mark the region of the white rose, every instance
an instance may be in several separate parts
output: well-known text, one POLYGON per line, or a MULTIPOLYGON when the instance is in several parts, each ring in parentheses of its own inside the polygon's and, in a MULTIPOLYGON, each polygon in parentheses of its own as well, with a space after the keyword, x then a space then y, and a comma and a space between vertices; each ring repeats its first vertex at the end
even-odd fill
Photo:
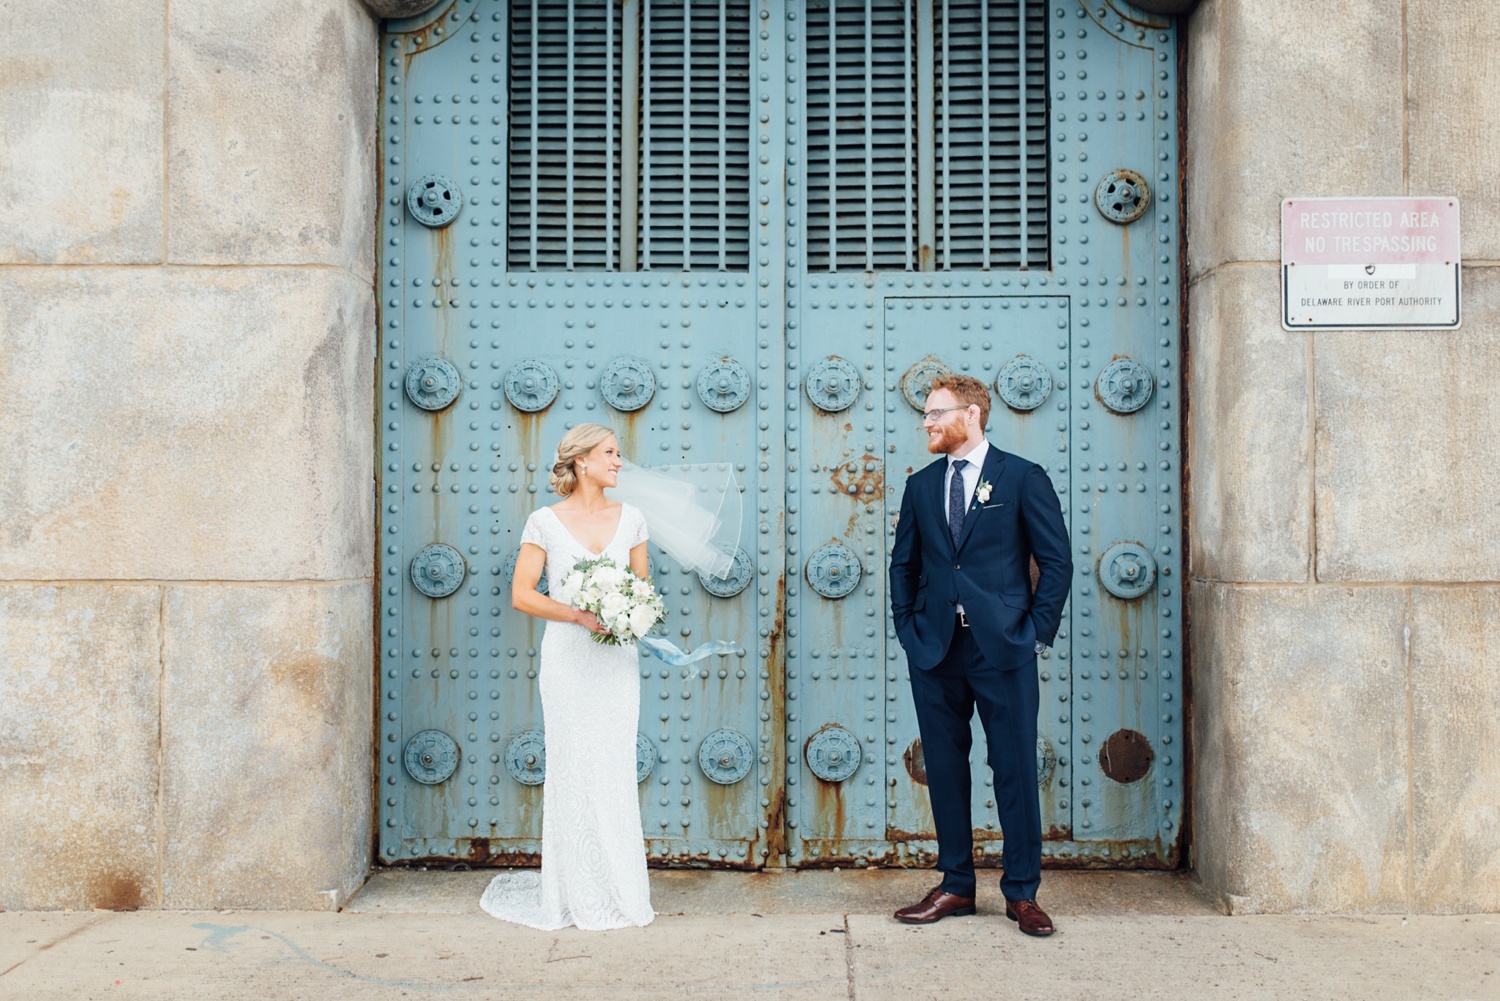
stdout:
POLYGON ((568 575, 560 585, 555 596, 557 600, 565 604, 574 605, 582 585, 583 575, 575 572, 568 575))
POLYGON ((601 618, 612 624, 630 613, 630 604, 624 596, 617 592, 612 592, 604 597, 601 604, 600 613, 601 618))
POLYGON ((657 611, 649 605, 637 605, 629 614, 629 627, 632 634, 638 638, 644 636, 654 625, 658 619, 657 611))

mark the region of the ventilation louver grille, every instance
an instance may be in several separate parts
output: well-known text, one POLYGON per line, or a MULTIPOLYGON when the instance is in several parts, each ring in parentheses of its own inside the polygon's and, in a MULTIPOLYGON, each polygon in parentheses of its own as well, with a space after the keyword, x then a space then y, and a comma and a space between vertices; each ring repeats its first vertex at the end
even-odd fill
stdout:
POLYGON ((640 0, 640 24, 626 24, 620 4, 591 0, 514 0, 511 5, 509 228, 508 266, 513 270, 618 271, 633 254, 641 270, 747 270, 749 244, 749 0, 640 0), (638 172, 624 172, 621 165, 634 148, 638 172), (638 95, 633 117, 624 105, 630 94, 638 95), (629 118, 638 123, 638 135, 626 131, 629 118))
POLYGON ((933 0, 931 25, 921 24, 917 0, 814 0, 808 7, 807 50, 809 195, 808 256, 810 270, 970 269, 1046 267, 1048 255, 1046 157, 1045 3, 1041 0, 933 0), (925 88, 933 94, 930 135, 926 133, 920 98, 925 88), (931 233, 931 261, 921 259, 922 233, 931 233), (931 185, 931 208, 924 208, 923 184, 931 185), (930 65, 932 80, 917 77, 930 65))
POLYGON ((915 4, 904 0, 836 0, 809 5, 807 35, 809 235, 809 266, 815 270, 897 270, 912 267, 917 248, 916 47, 915 4), (837 259, 830 268, 830 247, 835 247, 837 259))

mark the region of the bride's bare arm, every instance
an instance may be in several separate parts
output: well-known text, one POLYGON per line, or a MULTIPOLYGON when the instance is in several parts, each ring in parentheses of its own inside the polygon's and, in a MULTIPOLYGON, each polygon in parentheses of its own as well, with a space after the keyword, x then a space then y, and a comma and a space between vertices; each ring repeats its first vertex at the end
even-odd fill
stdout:
POLYGON ((593 613, 577 609, 542 594, 535 590, 545 566, 546 551, 533 543, 522 543, 515 567, 512 594, 512 606, 523 613, 547 620, 575 623, 598 633, 607 632, 593 613))
POLYGON ((641 542, 630 550, 629 562, 630 568, 634 574, 643 579, 649 579, 649 567, 646 542, 641 542))

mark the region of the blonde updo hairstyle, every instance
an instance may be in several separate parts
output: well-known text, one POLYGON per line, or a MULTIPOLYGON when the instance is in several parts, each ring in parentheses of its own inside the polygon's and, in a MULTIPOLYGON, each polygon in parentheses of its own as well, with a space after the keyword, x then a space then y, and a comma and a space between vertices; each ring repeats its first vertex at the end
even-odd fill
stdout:
POLYGON ((577 488, 578 478, 575 463, 615 433, 611 428, 595 423, 584 423, 574 427, 565 434, 558 445, 556 458, 549 477, 552 488, 561 498, 569 495, 577 488))

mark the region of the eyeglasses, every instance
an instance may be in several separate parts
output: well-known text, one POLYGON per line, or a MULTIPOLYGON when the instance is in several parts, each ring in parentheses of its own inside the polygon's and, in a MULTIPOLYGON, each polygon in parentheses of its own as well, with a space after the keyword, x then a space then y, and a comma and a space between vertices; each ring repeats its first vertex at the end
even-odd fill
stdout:
POLYGON ((922 422, 918 427, 923 428, 941 418, 941 416, 952 411, 965 410, 973 404, 969 404, 924 411, 923 415, 922 422))

